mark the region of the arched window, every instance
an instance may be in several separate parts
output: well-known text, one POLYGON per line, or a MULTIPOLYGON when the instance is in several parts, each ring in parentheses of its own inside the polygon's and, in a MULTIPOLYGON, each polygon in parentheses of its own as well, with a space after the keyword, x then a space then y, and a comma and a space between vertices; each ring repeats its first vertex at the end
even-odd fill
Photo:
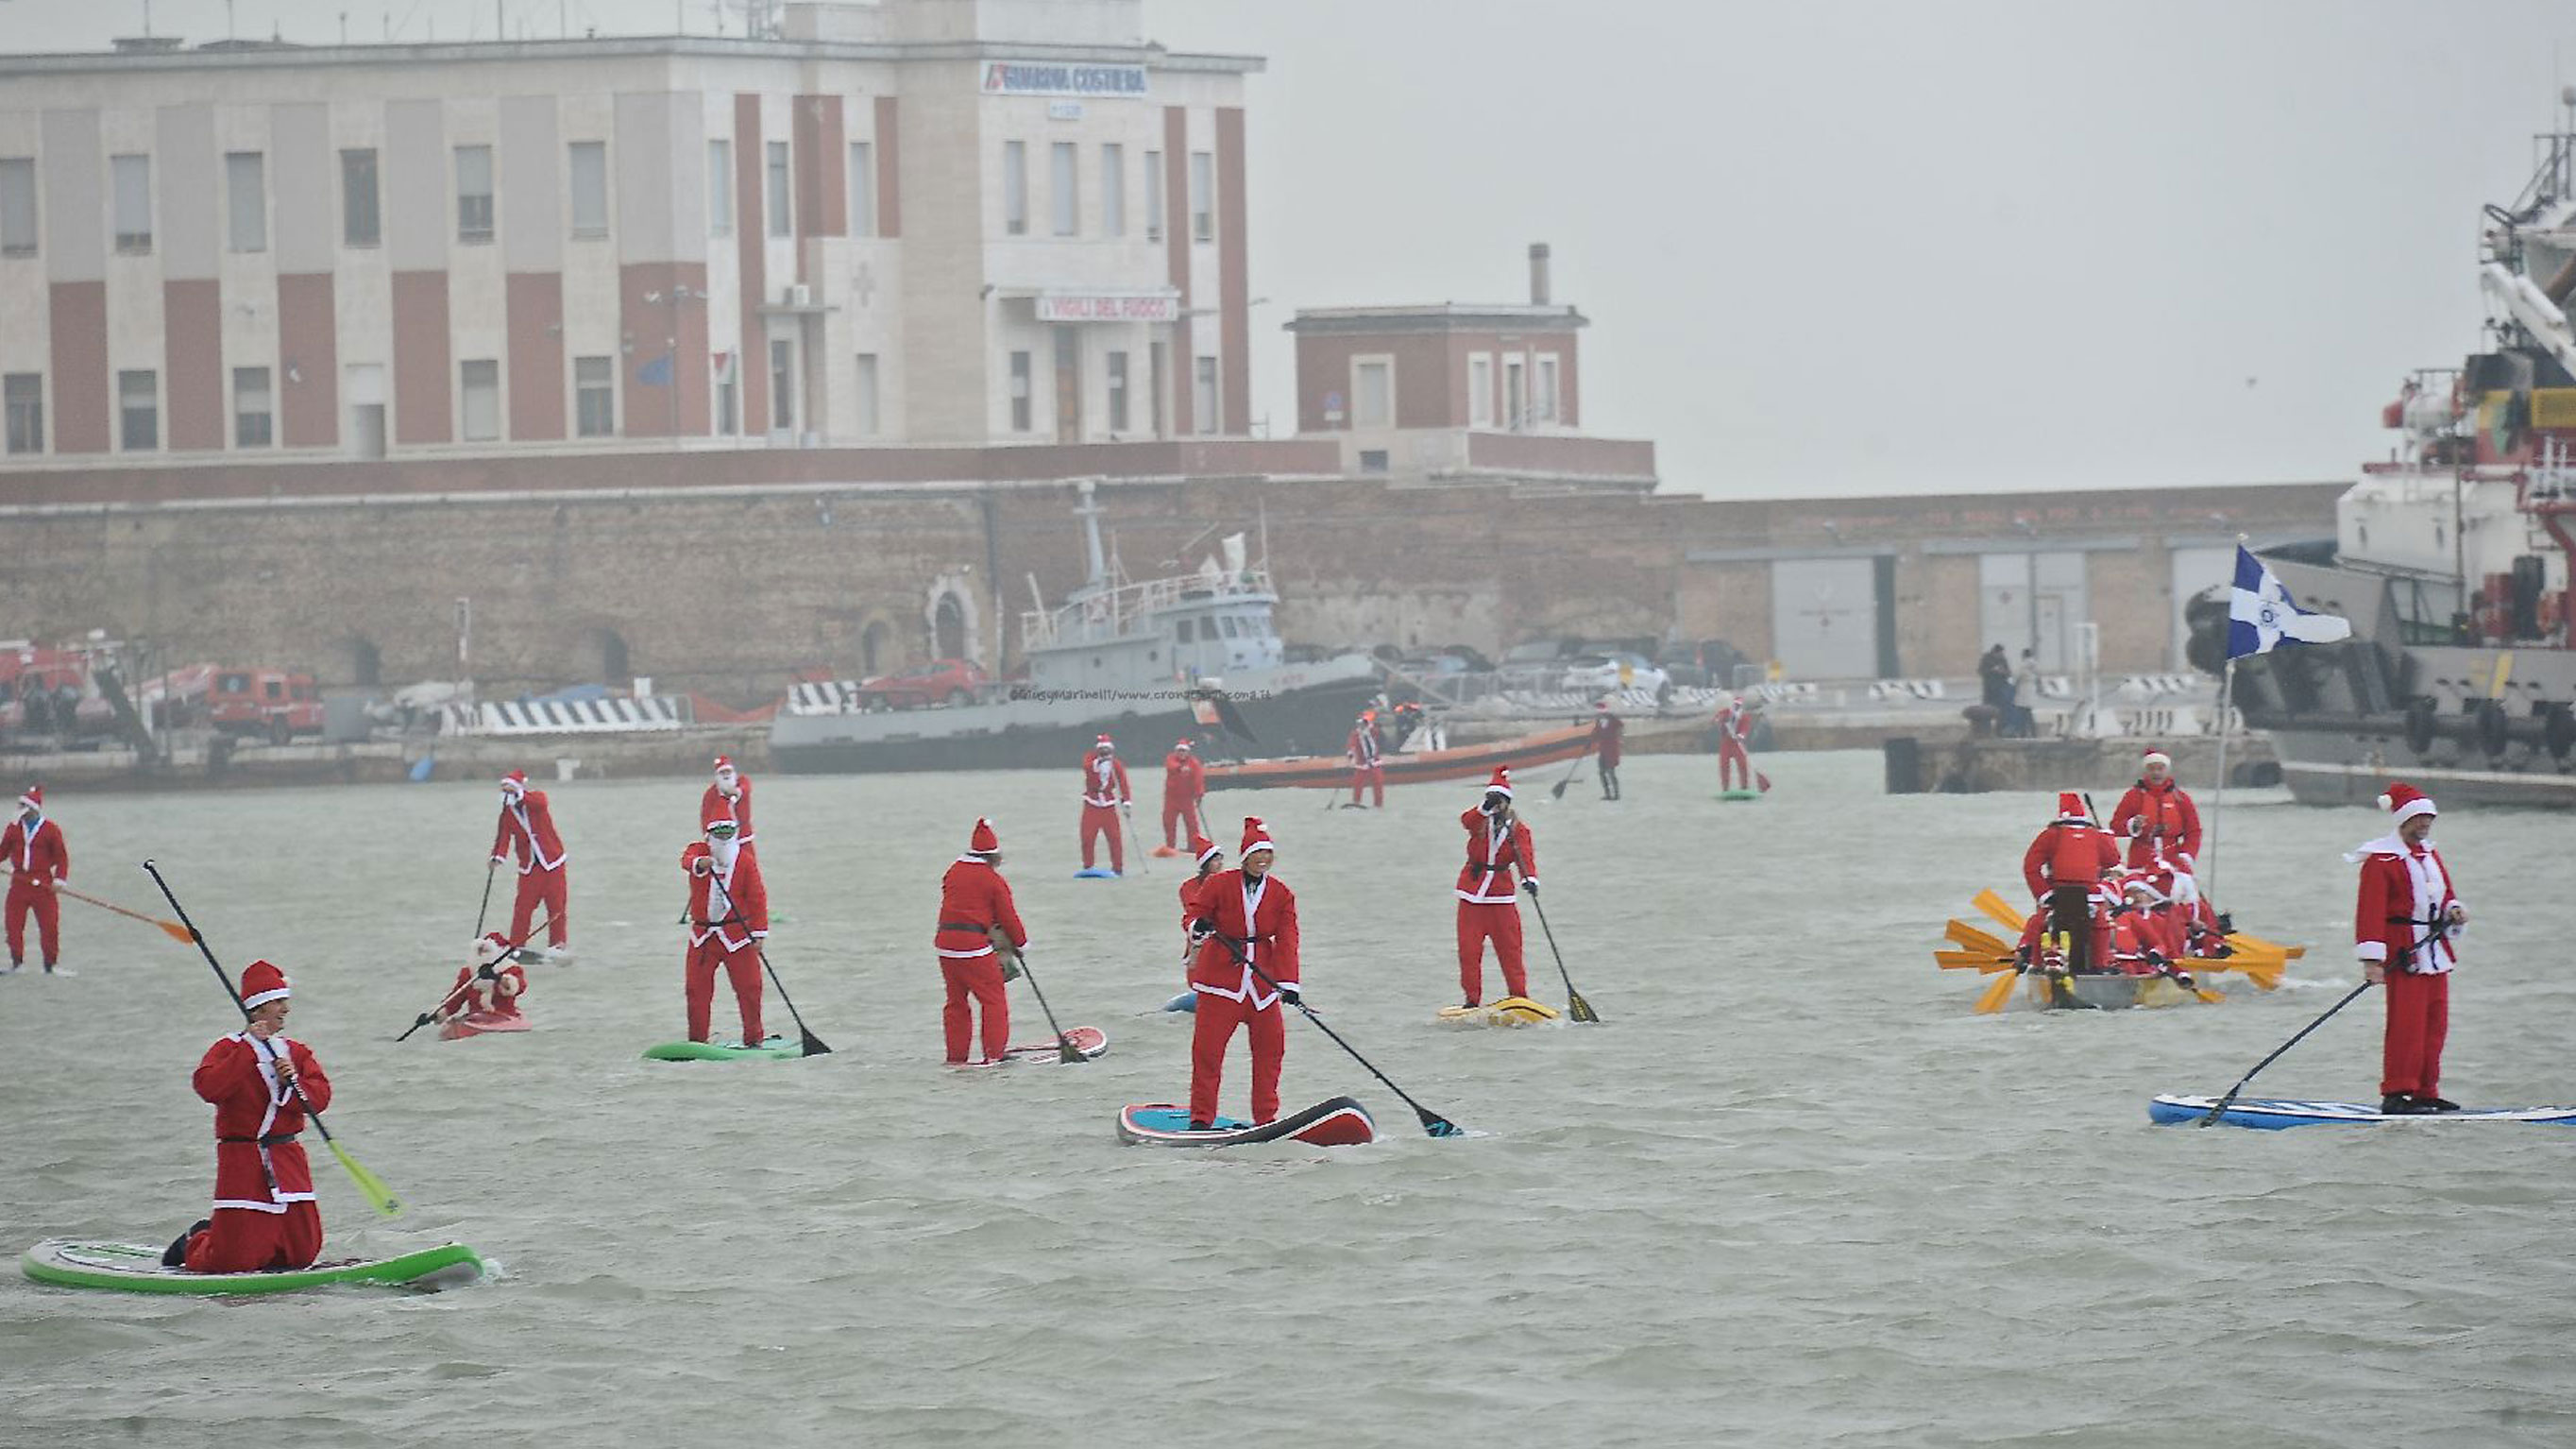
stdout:
POLYGON ((946 659, 965 657, 966 629, 963 609, 954 593, 942 594, 937 604, 934 615, 934 652, 936 657, 946 659))
POLYGON ((890 668, 892 662, 889 653, 893 631, 890 625, 881 619, 865 625, 860 642, 861 678, 872 678, 884 673, 890 668))
POLYGON ((586 659, 593 667, 592 678, 603 684, 624 685, 632 681, 628 644, 615 629, 600 628, 592 631, 587 641, 586 659))

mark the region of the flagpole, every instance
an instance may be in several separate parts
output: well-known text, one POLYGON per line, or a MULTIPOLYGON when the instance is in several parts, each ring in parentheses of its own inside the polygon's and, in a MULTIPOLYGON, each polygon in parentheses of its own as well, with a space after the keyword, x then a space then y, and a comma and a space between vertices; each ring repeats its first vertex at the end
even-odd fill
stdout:
POLYGON ((2203 858, 2193 863, 2202 898, 2211 902, 2211 909, 2216 910, 2214 886, 2219 827, 2227 781, 2226 763, 2233 675, 2237 659, 2232 653, 2224 666, 2218 706, 2218 725, 2217 778, 2210 817, 2205 834, 2203 858))

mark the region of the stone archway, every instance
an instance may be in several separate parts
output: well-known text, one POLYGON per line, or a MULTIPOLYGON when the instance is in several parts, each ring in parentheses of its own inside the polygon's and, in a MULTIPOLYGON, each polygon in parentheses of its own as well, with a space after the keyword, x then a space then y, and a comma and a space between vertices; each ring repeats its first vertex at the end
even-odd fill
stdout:
POLYGON ((573 683, 597 683, 622 688, 631 682, 632 674, 629 646, 617 630, 602 626, 586 632, 575 654, 576 662, 582 671, 573 683))
POLYGON ((933 658, 957 658, 984 664, 979 615, 975 594, 968 577, 963 572, 938 576, 929 587, 923 617, 925 636, 933 658))
POLYGON ((893 626, 882 618, 868 620, 861 631, 859 641, 859 678, 864 679, 876 677, 891 670, 895 662, 895 632, 893 626))

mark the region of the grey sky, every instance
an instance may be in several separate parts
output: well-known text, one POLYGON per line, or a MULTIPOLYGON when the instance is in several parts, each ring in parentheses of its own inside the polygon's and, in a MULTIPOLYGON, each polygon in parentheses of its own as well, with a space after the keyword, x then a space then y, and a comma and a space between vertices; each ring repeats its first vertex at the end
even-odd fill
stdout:
MULTIPOLYGON (((2153 6, 1990 0, 1945 4, 1674 3, 1670 0, 1148 0, 1148 35, 1174 48, 1257 52, 1271 62, 1252 90, 1252 292, 1275 300, 1256 312, 1255 407, 1284 431, 1294 411, 1289 346, 1277 326, 1295 306, 1523 298, 1527 241, 1554 244, 1557 296, 1588 313, 1582 394, 1592 431, 1657 440, 1668 488, 1740 496, 2308 480, 2340 477, 2389 446, 2375 416, 2410 367, 2454 365, 2479 339, 2473 263, 2479 204, 2513 199, 2576 51, 2576 9, 2561 1, 2171 0, 2153 6)), ((344 10, 352 40, 381 39, 388 14, 406 39, 490 37, 494 0, 235 0, 239 32, 328 43, 344 10)), ((140 28, 141 0, 0 0, 0 44, 11 50, 86 48, 140 28)), ((553 35, 558 12, 608 33, 669 32, 672 0, 503 0, 512 27, 553 35)), ((155 0, 155 30, 204 40, 224 33, 223 0, 155 0)), ((712 28, 706 0, 675 8, 693 33, 712 28)))

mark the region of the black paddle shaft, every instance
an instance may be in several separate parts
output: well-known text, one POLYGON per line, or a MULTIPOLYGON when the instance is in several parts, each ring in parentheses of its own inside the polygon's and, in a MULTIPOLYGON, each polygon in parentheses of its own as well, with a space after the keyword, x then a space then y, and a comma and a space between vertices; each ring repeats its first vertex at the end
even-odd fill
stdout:
POLYGON ((1561 799, 1566 790, 1570 785, 1581 764, 1592 752, 1594 740, 1587 739, 1582 751, 1574 758, 1566 775, 1553 786, 1551 792, 1551 799, 1561 799))
POLYGON ((2373 983, 2366 978, 2343 998, 2259 1062, 2222 1097, 2197 1125, 2205 1127, 2217 1120, 2251 1081, 2253 1077, 2369 989, 2373 983))
MULTIPOLYGON (((1425 1108, 1406 1093, 1341 1037, 1301 1000, 1292 1002, 1306 1018, 1415 1111, 1428 1135, 1435 1137, 1461 1136, 1464 1132, 1453 1122, 1425 1108)), ((1225 943, 1234 959, 1275 992, 1281 989, 1277 982, 1249 960, 1245 950, 1246 942, 1219 932, 1214 937, 1225 943)))
POLYGON ((1056 1037, 1060 1060, 1067 1063, 1074 1063, 1085 1059, 1072 1046, 1067 1035, 1055 1018, 1027 963, 1024 952, 1014 946, 1013 955, 1038 1002, 1056 1037))
MULTIPOLYGON (((804 1022, 758 941, 754 940, 753 945, 773 986, 800 1029, 802 1056, 829 1054, 831 1049, 818 1038, 804 1022)), ((748 923, 741 918, 729 894, 710 861, 709 881, 715 892, 724 899, 725 917, 728 922, 743 924, 748 932, 748 923)), ((747 1042, 745 1046, 757 1046, 747 1042)))
POLYGON ((1528 898, 1542 925, 1542 929, 1567 990, 1570 1012, 1579 1021, 1598 1023, 1600 1019, 1572 985, 1570 977, 1536 891, 1532 889, 1528 898))
POLYGON ((483 965, 471 978, 452 987, 432 1012, 419 1015, 413 1024, 395 1039, 398 1044, 432 1021, 463 993, 472 987, 476 980, 498 980, 497 962, 524 948, 526 943, 551 924, 549 920, 539 922, 532 926, 527 937, 519 942, 508 945, 494 963, 483 965))
POLYGON ((488 907, 498 866, 502 862, 496 857, 487 862, 487 874, 474 934, 479 938, 483 935, 488 915, 488 907))
MULTIPOLYGON (((147 859, 142 865, 161 891, 247 1025, 253 1021, 252 1014, 231 979, 213 955, 204 938, 152 861, 147 859)), ((305 1095, 299 1079, 290 1083, 290 1088, 302 1104, 311 1123, 328 1144, 333 1136, 324 1123, 320 1112, 305 1095)), ((255 1049, 268 1059, 274 1067, 281 1055, 276 1048, 258 1033, 245 1033, 255 1045, 255 1049)))

